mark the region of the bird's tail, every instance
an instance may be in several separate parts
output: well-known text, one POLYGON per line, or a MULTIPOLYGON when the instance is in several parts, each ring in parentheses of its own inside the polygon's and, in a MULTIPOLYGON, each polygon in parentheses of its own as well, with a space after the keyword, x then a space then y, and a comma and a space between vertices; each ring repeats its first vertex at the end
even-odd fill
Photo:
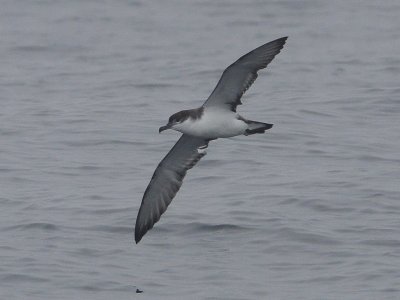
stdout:
POLYGON ((264 123, 255 121, 247 120, 246 121, 248 127, 245 132, 245 136, 260 133, 265 133, 265 131, 273 127, 273 124, 264 123))

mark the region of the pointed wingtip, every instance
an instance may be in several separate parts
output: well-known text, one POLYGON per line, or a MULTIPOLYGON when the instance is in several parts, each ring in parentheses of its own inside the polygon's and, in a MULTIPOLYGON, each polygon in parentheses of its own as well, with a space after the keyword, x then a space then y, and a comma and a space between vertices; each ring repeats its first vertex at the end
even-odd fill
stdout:
POLYGON ((138 244, 141 240, 145 233, 146 232, 140 231, 138 230, 136 226, 135 229, 135 243, 138 244))
POLYGON ((139 236, 135 234, 135 243, 138 244, 142 238, 142 236, 139 236))
POLYGON ((138 220, 138 218, 135 225, 135 229, 134 236, 135 242, 137 245, 145 234, 147 232, 145 231, 139 226, 138 220))
POLYGON ((277 39, 271 42, 276 42, 280 43, 282 47, 283 47, 283 46, 286 42, 288 38, 288 36, 284 36, 286 37, 282 37, 277 39))
POLYGON ((288 38, 288 36, 283 37, 279 38, 275 41, 281 41, 282 43, 282 47, 286 42, 286 41, 288 38))

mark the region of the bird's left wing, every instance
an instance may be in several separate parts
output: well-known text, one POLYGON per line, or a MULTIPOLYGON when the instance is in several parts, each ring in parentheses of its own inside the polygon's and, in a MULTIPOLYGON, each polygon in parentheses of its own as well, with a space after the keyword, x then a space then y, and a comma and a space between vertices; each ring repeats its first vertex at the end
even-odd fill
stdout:
POLYGON ((183 134, 179 140, 159 164, 155 171, 149 184, 144 194, 136 221, 135 230, 135 240, 137 244, 140 241, 147 231, 151 229, 165 211, 180 188, 187 170, 193 167, 206 153, 204 149, 208 146, 208 140, 183 134))

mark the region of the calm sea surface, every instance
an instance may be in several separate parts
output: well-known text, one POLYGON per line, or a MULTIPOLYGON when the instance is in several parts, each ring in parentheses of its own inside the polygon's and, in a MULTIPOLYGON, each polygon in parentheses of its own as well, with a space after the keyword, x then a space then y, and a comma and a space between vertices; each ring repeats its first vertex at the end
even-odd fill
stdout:
POLYGON ((25 1, 1 0, 0 17, 0 299, 291 299, 400 299, 400 1, 199 1, 110 1, 25 1), (276 124, 268 134, 220 140, 211 143, 206 157, 189 173, 181 190, 158 224, 136 245, 133 240, 134 223, 143 193, 157 164, 180 136, 174 131, 158 135, 158 128, 176 111, 201 105, 215 85, 223 69, 243 54, 264 43, 288 34, 289 38, 285 47, 246 94, 239 112, 248 118, 276 124))

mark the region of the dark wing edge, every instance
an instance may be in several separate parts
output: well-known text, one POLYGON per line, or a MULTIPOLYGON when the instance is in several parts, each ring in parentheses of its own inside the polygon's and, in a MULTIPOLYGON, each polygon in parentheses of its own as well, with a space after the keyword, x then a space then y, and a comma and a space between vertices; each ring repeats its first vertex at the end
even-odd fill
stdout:
POLYGON ((180 188, 187 171, 193 167, 206 153, 204 150, 208 145, 209 140, 204 139, 183 134, 178 141, 158 165, 144 193, 139 211, 137 216, 135 228, 135 242, 138 243, 142 238, 154 225, 165 211, 180 188))
POLYGON ((261 46, 244 55, 228 67, 224 71, 220 79, 212 93, 203 105, 206 107, 217 106, 222 107, 226 107, 232 111, 236 112, 236 106, 242 104, 240 100, 242 96, 254 82, 258 76, 257 72, 261 69, 265 69, 268 65, 281 50, 286 42, 288 37, 282 37, 261 46))

